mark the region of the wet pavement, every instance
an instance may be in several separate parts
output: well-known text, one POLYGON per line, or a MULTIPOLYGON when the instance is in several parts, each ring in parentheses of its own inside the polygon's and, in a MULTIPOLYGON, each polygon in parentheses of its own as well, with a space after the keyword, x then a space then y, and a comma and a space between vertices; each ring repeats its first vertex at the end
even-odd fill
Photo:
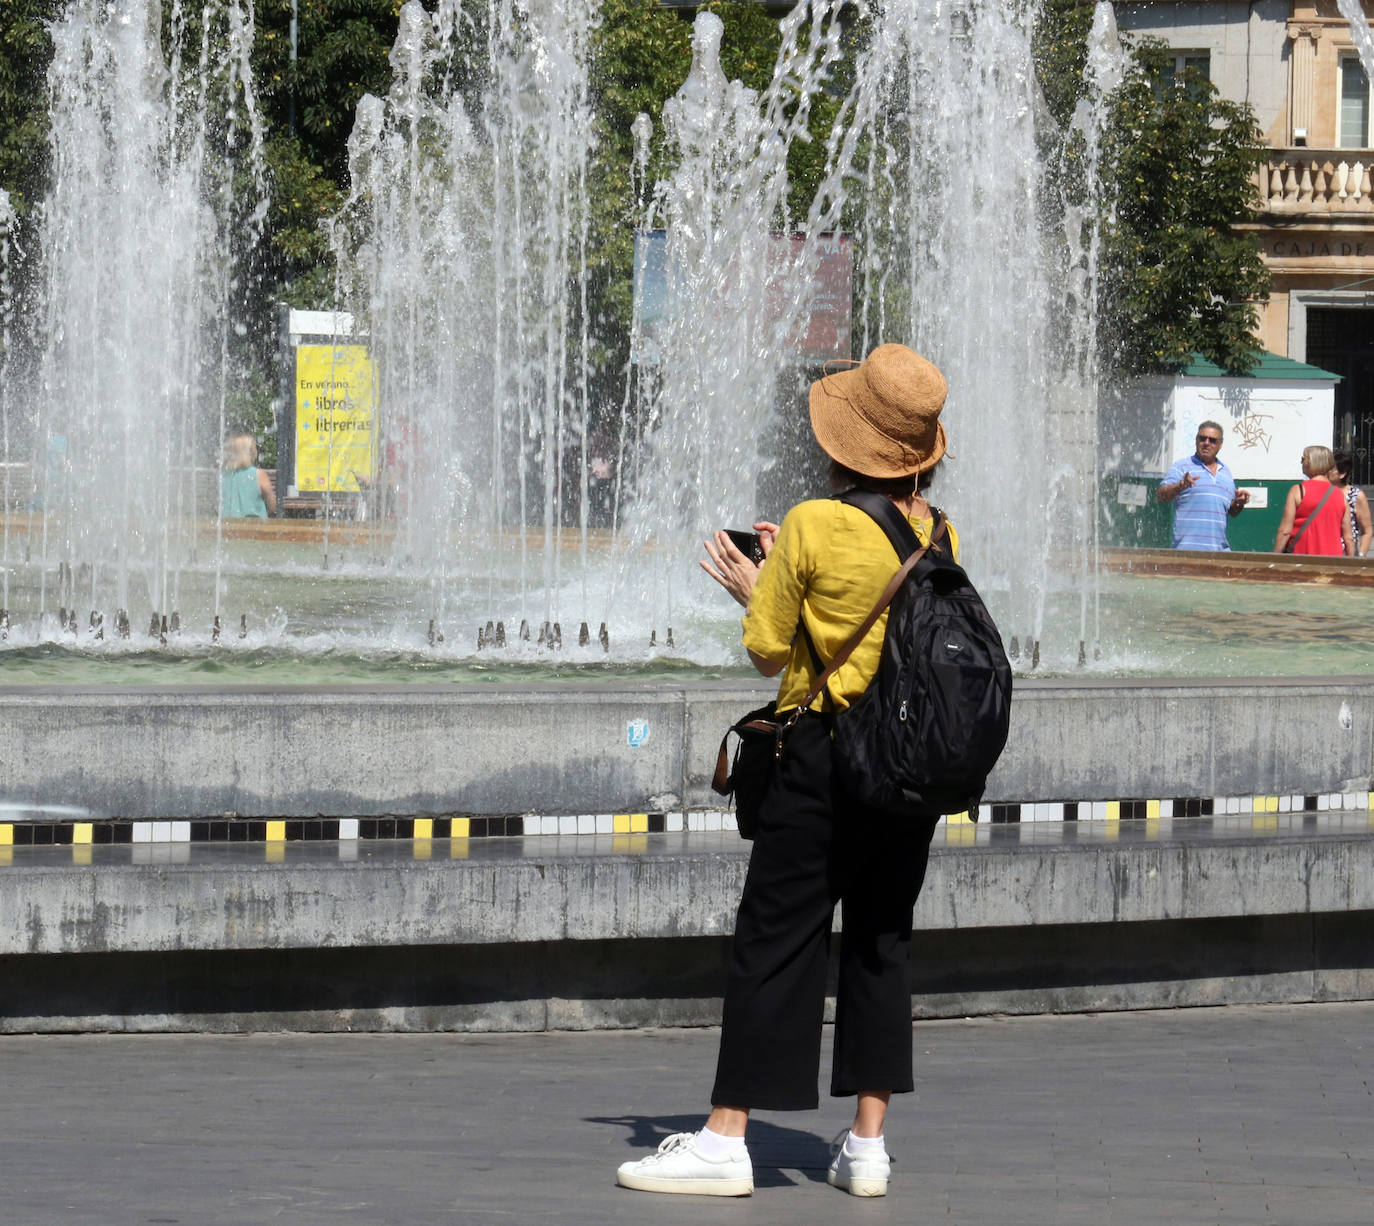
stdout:
POLYGON ((0 1038, 1 1217, 7 1226, 148 1223, 520 1223, 871 1222, 1192 1224, 1367 1226, 1374 1216, 1374 1002, 920 1022, 914 1028, 919 1093, 896 1100, 886 1135, 895 1163, 888 1197, 872 1202, 846 1197, 823 1182, 829 1140, 847 1123, 846 1102, 825 1099, 815 1113, 758 1113, 750 1126, 757 1192, 746 1201, 657 1196, 615 1188, 614 1168, 671 1132, 700 1126, 714 1066, 716 1032, 710 1029, 502 1035, 45 1036, 0 1038))

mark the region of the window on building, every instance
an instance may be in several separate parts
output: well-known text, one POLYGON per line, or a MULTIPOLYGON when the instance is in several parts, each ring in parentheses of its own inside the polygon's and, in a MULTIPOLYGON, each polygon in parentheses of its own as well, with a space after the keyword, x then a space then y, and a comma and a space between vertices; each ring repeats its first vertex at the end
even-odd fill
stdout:
POLYGON ((1173 50, 1166 61, 1162 75, 1165 85, 1173 84, 1187 72, 1195 73, 1196 77, 1210 80, 1210 52, 1206 50, 1173 50))
POLYGON ((1345 148, 1370 148, 1369 126, 1371 105, 1371 97, 1368 79, 1359 58, 1352 54, 1341 57, 1340 63, 1340 79, 1339 146, 1345 148))

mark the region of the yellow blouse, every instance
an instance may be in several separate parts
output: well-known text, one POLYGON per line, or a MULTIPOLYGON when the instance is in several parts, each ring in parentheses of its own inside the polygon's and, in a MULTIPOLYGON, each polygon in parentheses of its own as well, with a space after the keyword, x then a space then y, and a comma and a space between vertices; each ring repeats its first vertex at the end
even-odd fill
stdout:
MULTIPOLYGON (((866 512, 834 499, 817 499, 798 504, 784 517, 776 542, 761 569, 743 620, 744 647, 767 660, 786 664, 776 703, 781 711, 801 704, 819 674, 798 624, 803 619, 823 661, 829 662, 863 621, 899 567, 896 551, 879 525, 866 512)), ((843 710, 862 694, 877 671, 887 620, 886 609, 858 646, 827 683, 827 693, 813 705, 813 710, 843 710)), ((933 519, 911 517, 909 521, 922 544, 928 543, 933 519)), ((957 561, 959 540, 952 526, 947 526, 948 542, 957 561)))

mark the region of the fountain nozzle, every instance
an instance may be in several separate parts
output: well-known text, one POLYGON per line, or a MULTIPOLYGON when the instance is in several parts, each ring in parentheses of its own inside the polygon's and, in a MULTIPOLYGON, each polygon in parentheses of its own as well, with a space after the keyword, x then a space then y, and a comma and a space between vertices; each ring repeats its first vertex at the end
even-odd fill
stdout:
POLYGON ((506 645, 506 633, 503 621, 497 621, 495 629, 495 646, 503 649, 506 645))
POLYGON ((584 619, 580 624, 578 639, 578 646, 583 647, 588 645, 590 641, 590 634, 588 624, 584 619))
POLYGON ((221 621, 219 616, 215 614, 213 625, 211 643, 216 644, 220 642, 221 632, 221 621))
POLYGON ((245 612, 241 617, 239 636, 240 639, 245 639, 248 632, 246 614, 245 612))
POLYGON ((604 621, 600 625, 599 633, 598 637, 604 651, 609 652, 609 637, 607 625, 604 621))

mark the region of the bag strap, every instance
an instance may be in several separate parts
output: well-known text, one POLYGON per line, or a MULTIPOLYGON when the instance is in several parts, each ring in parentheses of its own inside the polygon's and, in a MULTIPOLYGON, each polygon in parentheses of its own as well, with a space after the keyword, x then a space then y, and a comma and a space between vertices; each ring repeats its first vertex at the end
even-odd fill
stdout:
MULTIPOLYGON (((852 490, 838 496, 840 500, 868 513, 882 527, 902 559, 902 564, 861 624, 821 672, 805 699, 794 711, 787 723, 788 728, 812 705, 825 688, 830 678, 859 645, 888 606, 907 577, 944 532, 946 521, 942 512, 932 507, 934 520, 930 545, 922 546, 910 524, 887 497, 867 491, 852 490)), ((814 644, 803 622, 802 629, 814 656, 818 659, 814 644)))
MULTIPOLYGON (((1335 487, 1332 483, 1328 482, 1328 489, 1311 513, 1306 517, 1301 528, 1296 535, 1291 538, 1289 546, 1295 545, 1318 515, 1335 487)), ((1306 483, 1299 483, 1300 495, 1306 483)))

